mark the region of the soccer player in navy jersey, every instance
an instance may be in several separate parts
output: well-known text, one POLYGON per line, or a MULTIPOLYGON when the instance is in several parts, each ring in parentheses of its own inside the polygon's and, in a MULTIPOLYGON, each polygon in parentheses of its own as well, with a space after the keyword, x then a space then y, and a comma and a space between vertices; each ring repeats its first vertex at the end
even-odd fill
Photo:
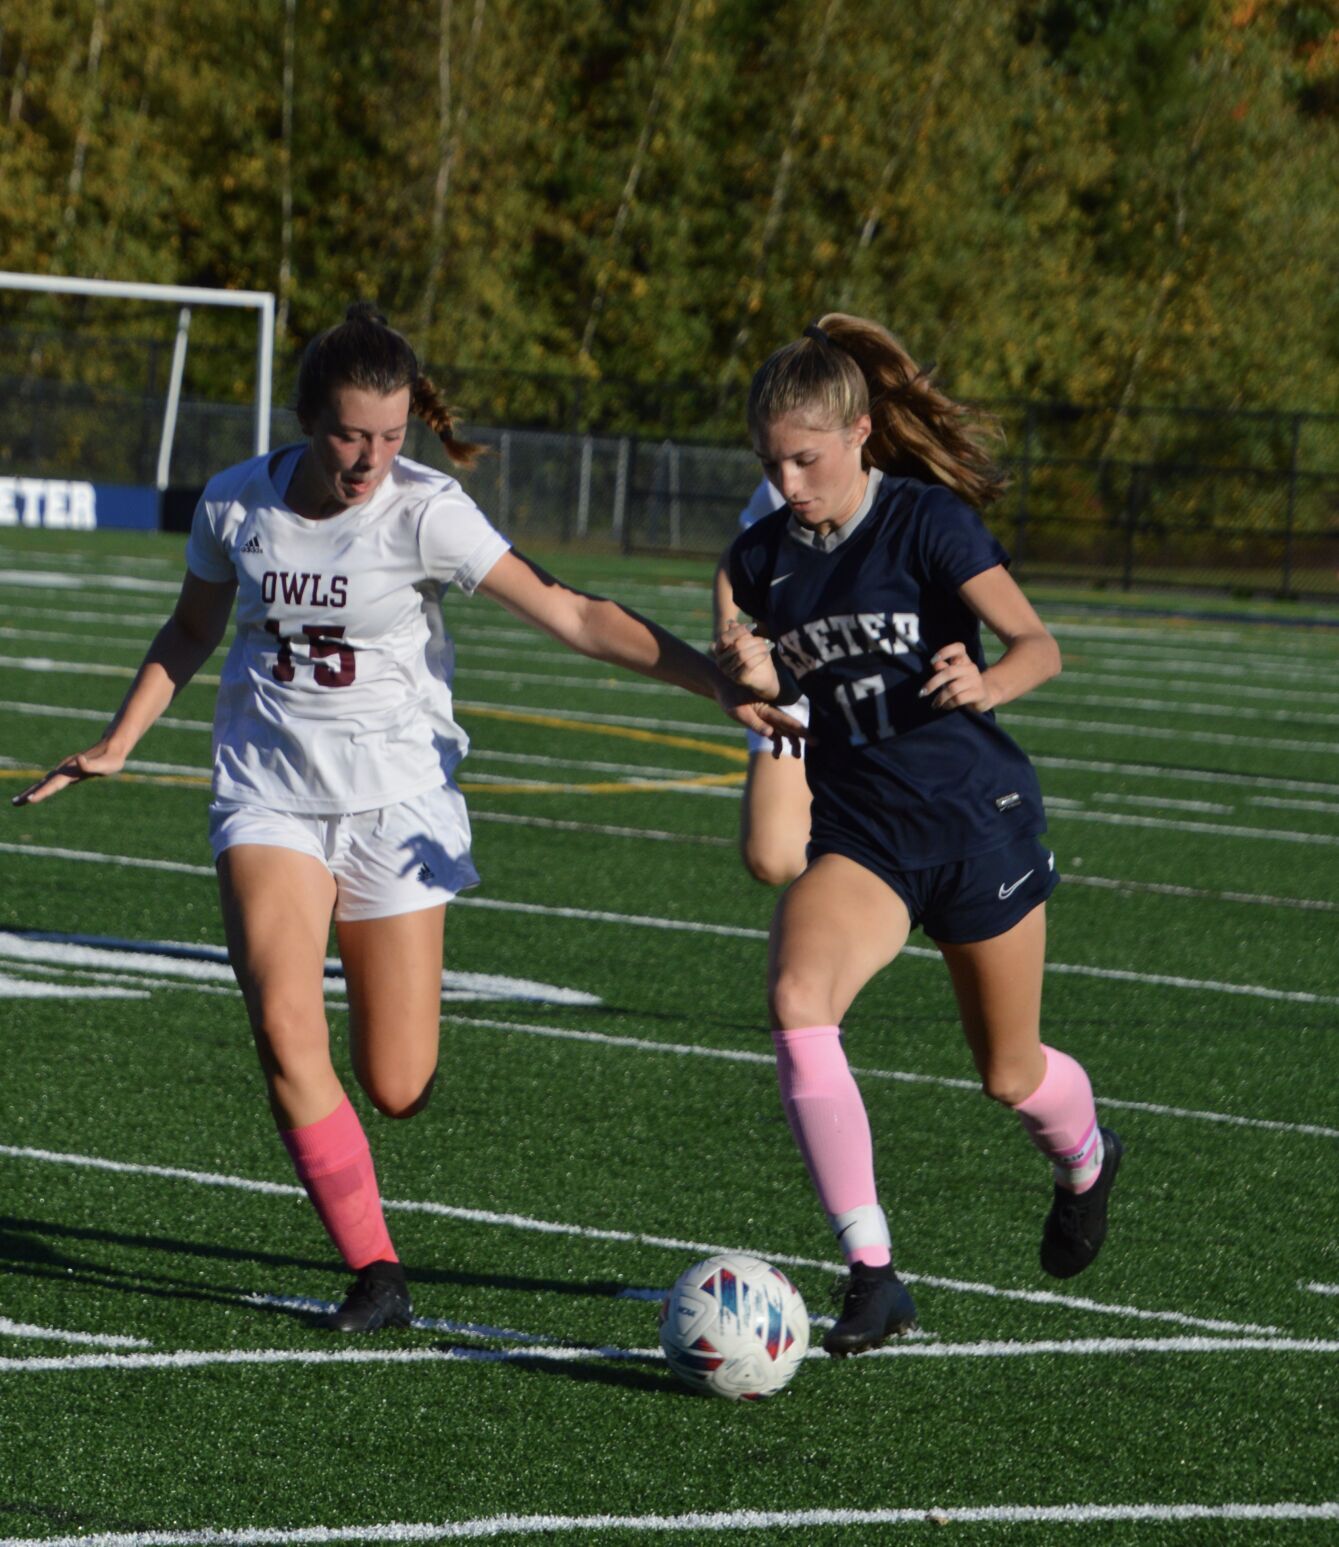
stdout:
POLYGON ((1041 1237, 1041 1266, 1065 1279, 1091 1264, 1106 1236, 1108 1196, 1123 1153, 1118 1137, 1098 1124, 1089 1078, 1073 1057, 1043 1044, 1039 1033, 1047 899, 1057 883, 1036 772, 992 712, 1059 672, 1059 648, 1008 571, 1008 558, 977 512, 1001 494, 1004 482, 984 443, 990 424, 941 392, 886 329, 868 320, 832 313, 766 360, 752 382, 747 419, 764 472, 787 503, 736 538, 727 563, 733 595, 758 627, 727 627, 715 648, 722 669, 769 702, 809 699, 813 738, 806 752, 813 815, 807 867, 778 902, 771 933, 768 990, 783 1107, 850 1270, 842 1314, 823 1342, 835 1357, 858 1353, 914 1326, 914 1303, 893 1269, 888 1228, 876 1191, 870 1125, 843 1048, 839 1024, 860 989, 895 958, 917 925, 937 944, 949 970, 966 1038, 986 1095, 1017 1112, 1030 1139, 1052 1163, 1055 1194, 1041 1237), (988 667, 979 641, 982 622, 1004 643, 1003 655, 988 667))

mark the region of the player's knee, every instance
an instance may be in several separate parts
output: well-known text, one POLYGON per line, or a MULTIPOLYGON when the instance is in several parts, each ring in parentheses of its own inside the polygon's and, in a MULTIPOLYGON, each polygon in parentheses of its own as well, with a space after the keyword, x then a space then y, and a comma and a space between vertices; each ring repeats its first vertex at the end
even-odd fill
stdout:
POLYGON ((786 1029, 831 1024, 834 1020, 830 982, 826 974, 814 974, 802 970, 784 970, 777 974, 770 987, 769 1004, 774 1026, 786 1029))
POLYGON ((1009 1108, 1016 1107, 1028 1098, 1035 1089, 1036 1081, 1024 1065, 1004 1063, 988 1066, 982 1073, 982 1093, 990 1099, 1009 1108))
POLYGON ((803 852, 792 852, 771 846, 746 842, 741 847, 742 858, 746 869, 756 880, 770 887, 779 887, 787 885, 801 873, 805 865, 803 852))
POLYGON ((425 1080, 399 1074, 359 1080, 364 1090, 380 1114, 392 1119, 408 1119, 418 1114, 428 1105, 438 1072, 434 1069, 425 1080))
POLYGON ((323 1015, 314 1015, 310 1007, 300 1001, 272 995, 249 1006, 253 1034, 262 1066, 272 1078, 300 1084, 305 1078, 324 1075, 330 1066, 328 1029, 323 1015))

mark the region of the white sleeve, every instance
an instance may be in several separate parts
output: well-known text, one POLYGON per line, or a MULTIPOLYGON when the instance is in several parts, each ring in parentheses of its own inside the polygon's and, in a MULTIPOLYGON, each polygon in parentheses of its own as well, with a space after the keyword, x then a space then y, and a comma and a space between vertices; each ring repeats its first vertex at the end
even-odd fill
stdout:
POLYGON ((767 515, 780 508, 785 502, 783 497, 779 492, 765 477, 755 489, 739 517, 738 522, 740 531, 746 530, 767 515))
POLYGON ((197 502, 185 555, 187 569, 199 578, 214 583, 224 583, 235 578, 235 568, 231 558, 220 541, 213 520, 214 513, 221 507, 217 502, 209 500, 206 491, 197 502))
POLYGON ((511 545, 491 524, 471 498, 459 486, 436 493, 425 504, 418 524, 418 544, 425 573, 429 578, 453 585, 470 595, 511 545))

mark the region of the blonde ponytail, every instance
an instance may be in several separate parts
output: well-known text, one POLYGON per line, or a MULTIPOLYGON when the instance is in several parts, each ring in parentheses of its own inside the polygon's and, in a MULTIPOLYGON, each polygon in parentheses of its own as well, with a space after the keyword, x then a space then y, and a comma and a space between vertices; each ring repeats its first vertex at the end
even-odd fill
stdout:
POLYGON ((951 399, 931 382, 932 366, 920 367, 897 339, 879 323, 842 313, 829 313, 805 330, 805 336, 775 352, 755 375, 749 398, 749 427, 753 434, 785 414, 800 413, 822 428, 844 428, 868 412, 874 428, 861 453, 866 464, 891 474, 944 485, 975 507, 983 508, 1001 497, 1008 481, 987 447, 1003 438, 994 418, 951 399))

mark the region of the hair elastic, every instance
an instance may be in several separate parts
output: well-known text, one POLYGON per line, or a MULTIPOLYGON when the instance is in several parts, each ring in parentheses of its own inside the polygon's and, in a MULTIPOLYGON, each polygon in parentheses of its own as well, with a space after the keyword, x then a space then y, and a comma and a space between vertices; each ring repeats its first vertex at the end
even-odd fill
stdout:
POLYGON ((803 335, 832 347, 833 341, 827 332, 816 322, 803 328, 803 335))

